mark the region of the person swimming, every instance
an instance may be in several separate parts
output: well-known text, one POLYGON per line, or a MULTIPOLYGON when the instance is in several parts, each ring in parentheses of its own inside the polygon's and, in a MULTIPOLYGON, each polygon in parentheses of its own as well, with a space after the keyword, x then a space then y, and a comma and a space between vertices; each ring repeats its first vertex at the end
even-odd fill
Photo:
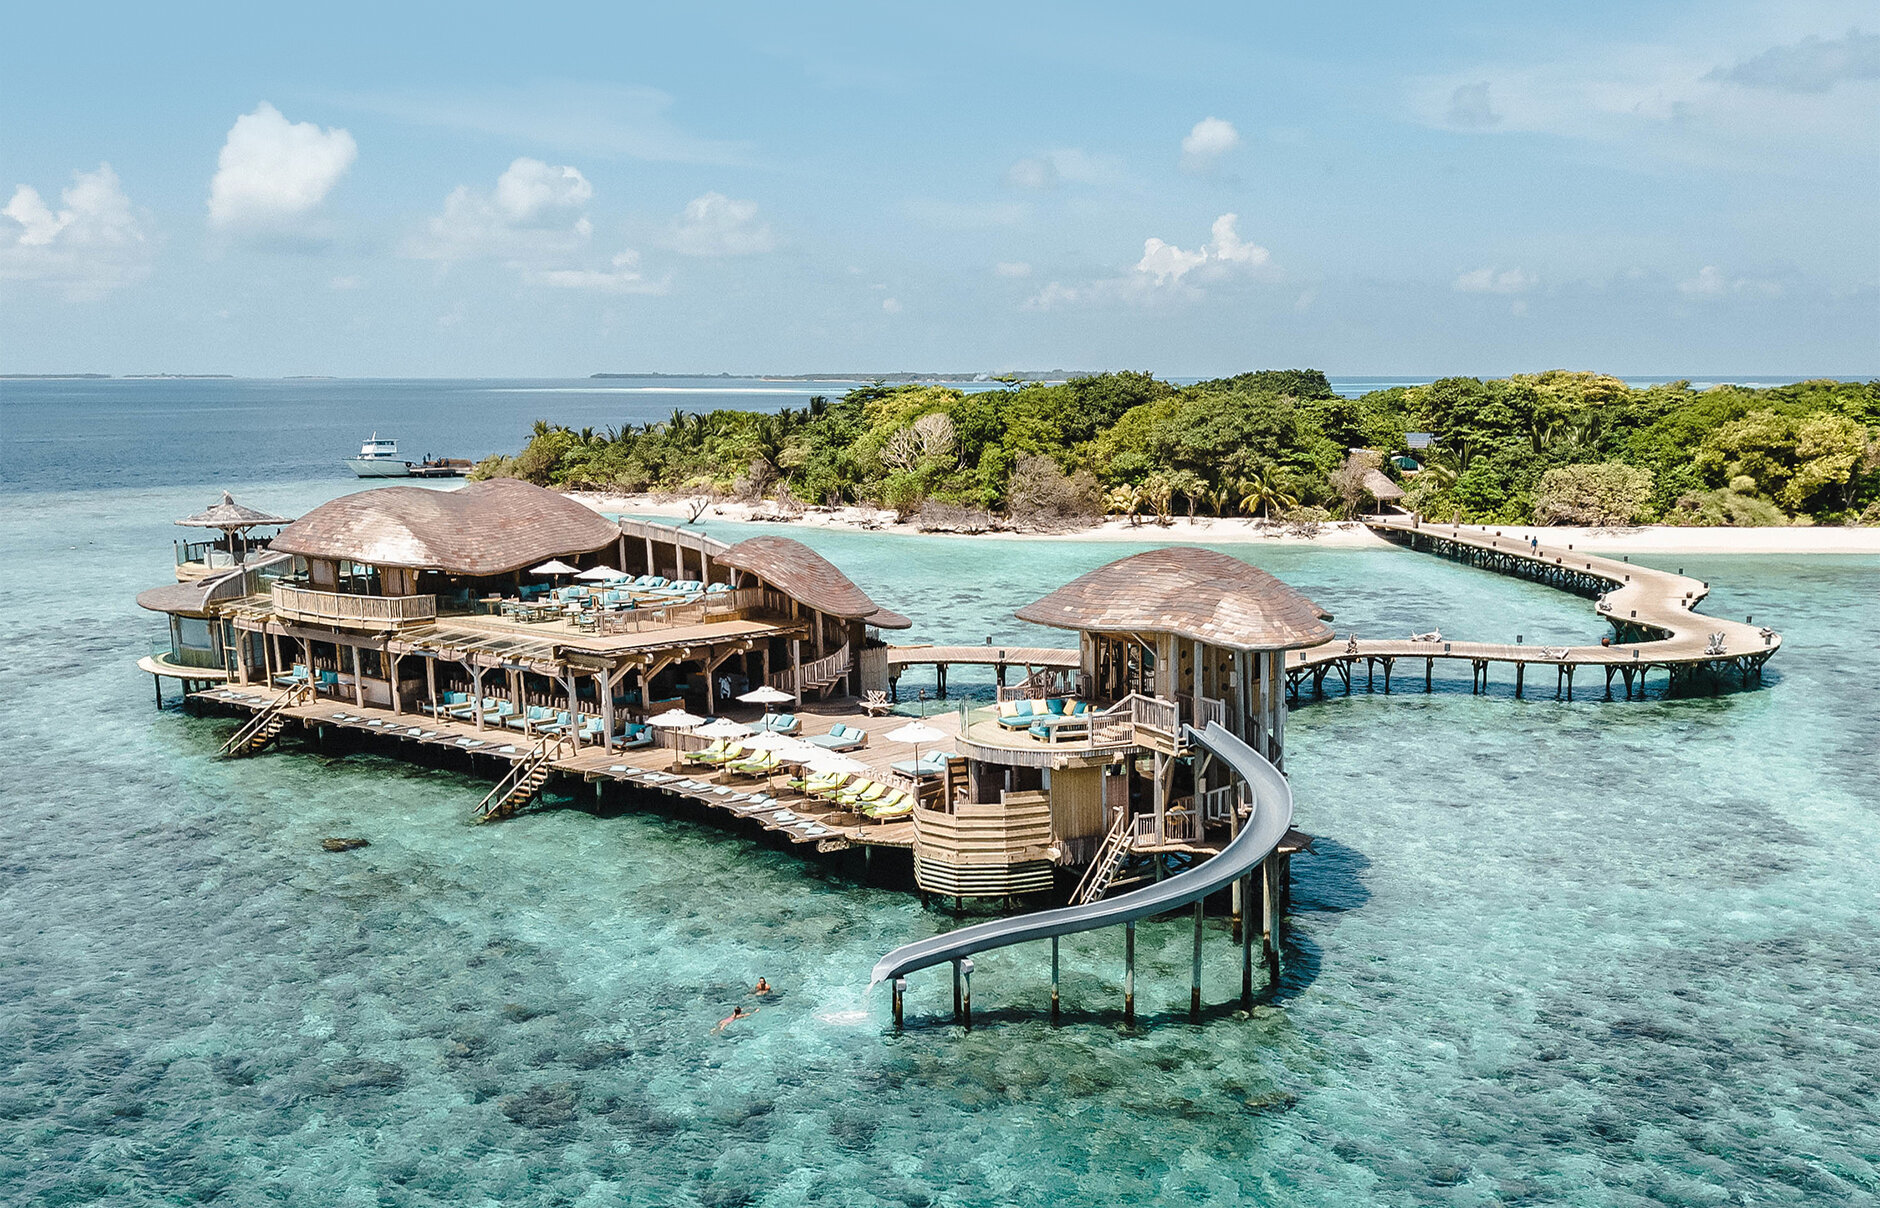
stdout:
POLYGON ((771 994, 772 988, 766 979, 760 976, 752 991, 753 994, 761 996, 771 994))
POLYGON ((724 1031, 731 1023, 754 1016, 758 1011, 758 1007, 747 1010, 743 1006, 734 1007, 732 1014, 719 1022, 714 1029, 714 1033, 724 1031))

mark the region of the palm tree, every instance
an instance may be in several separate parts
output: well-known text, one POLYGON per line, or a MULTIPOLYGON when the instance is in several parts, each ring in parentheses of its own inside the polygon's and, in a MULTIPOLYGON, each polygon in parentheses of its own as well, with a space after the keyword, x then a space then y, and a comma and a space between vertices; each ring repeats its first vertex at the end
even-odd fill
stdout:
POLYGON ((1284 508, 1297 507, 1297 499, 1283 490, 1274 480, 1269 471, 1261 470, 1251 479, 1242 484, 1243 495, 1238 505, 1243 512, 1256 513, 1262 518, 1268 518, 1269 510, 1276 505, 1284 508))
POLYGON ((1144 501, 1142 489, 1134 485, 1124 484, 1112 489, 1106 497, 1106 511, 1110 514, 1120 514, 1127 518, 1132 527, 1139 524, 1139 513, 1144 501))

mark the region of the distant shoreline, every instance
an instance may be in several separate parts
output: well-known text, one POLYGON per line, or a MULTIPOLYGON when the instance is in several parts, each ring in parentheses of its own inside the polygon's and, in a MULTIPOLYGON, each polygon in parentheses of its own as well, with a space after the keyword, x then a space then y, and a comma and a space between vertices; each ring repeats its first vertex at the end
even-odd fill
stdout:
MULTIPOLYGON (((797 526, 903 536, 962 537, 984 540, 1028 540, 1302 546, 1325 548, 1382 548, 1391 544, 1357 521, 1326 521, 1316 537, 1288 534, 1246 518, 1178 517, 1166 528, 1147 521, 1133 525, 1118 517, 1066 531, 957 533, 923 531, 914 524, 896 521, 892 512, 866 507, 808 509, 786 520, 771 506, 719 500, 708 509, 702 522, 773 523, 782 529, 797 526)), ((1880 554, 1880 527, 1812 526, 1760 527, 1711 527, 1648 525, 1608 528, 1567 526, 1463 525, 1465 531, 1541 536, 1546 543, 1606 552, 1670 555, 1880 554)), ((564 495, 602 513, 648 515, 685 519, 689 510, 683 501, 668 497, 569 491, 564 495)))

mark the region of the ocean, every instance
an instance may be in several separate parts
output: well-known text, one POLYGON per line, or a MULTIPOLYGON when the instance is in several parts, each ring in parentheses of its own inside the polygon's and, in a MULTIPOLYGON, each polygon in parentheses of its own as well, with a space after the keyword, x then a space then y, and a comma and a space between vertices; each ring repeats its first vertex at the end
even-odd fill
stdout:
MULTIPOLYGON (((1217 921, 1204 948, 1207 1023, 1187 1023, 1188 922, 1139 928, 1137 1028, 1121 1026, 1122 936, 1104 931, 1064 942, 1064 1022, 1048 1023, 1048 958, 1040 945, 991 952, 977 962, 974 1030, 953 1027, 944 972, 911 979, 906 1031, 896 1034, 867 970, 887 948, 955 925, 951 917, 744 834, 637 806, 603 815, 562 807, 482 828, 467 821, 487 782, 376 756, 287 747, 241 763, 213 758, 234 721, 159 707, 136 662, 161 632, 133 595, 170 579, 173 523, 228 488, 247 504, 292 515, 361 486, 338 465, 375 428, 413 455, 512 450, 536 417, 600 426, 718 405, 778 405, 803 395, 585 393, 623 383, 0 381, 5 487, 0 529, 0 723, 8 755, 0 821, 0 1202, 27 1205, 1051 1205, 1880 1204, 1880 758, 1880 557, 1640 557, 1711 581, 1707 612, 1767 619, 1786 639, 1758 691, 1635 702, 1469 693, 1466 679, 1305 702, 1289 719, 1288 766, 1311 853, 1293 859, 1295 911, 1280 991, 1241 1013, 1236 950, 1217 921), (753 1020, 712 1033, 760 974, 780 989, 753 1020), (331 835, 365 836, 365 850, 324 852, 331 835)), ((1226 546, 1303 589, 1359 634, 1425 631, 1550 643, 1593 640, 1601 629, 1585 600, 1407 552, 1226 546)), ((1012 610, 1133 546, 802 531, 798 534, 917 625, 906 640, 1045 640, 1012 610)), ((724 539, 759 530, 707 520, 724 539)))

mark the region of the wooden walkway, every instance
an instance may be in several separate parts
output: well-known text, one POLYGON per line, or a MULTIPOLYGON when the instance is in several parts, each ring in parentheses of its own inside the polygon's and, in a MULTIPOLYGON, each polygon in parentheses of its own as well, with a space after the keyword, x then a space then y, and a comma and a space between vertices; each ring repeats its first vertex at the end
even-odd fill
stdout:
MULTIPOLYGON (((568 782, 601 786, 611 782, 671 800, 682 799, 723 812, 725 819, 744 819, 795 844, 815 844, 818 851, 831 852, 854 846, 912 849, 912 821, 879 823, 785 788, 782 776, 766 780, 682 765, 674 748, 659 746, 612 752, 593 746, 553 759, 550 766, 568 782)), ((328 728, 376 736, 391 743, 465 754, 472 771, 498 781, 534 752, 537 741, 512 730, 487 728, 479 732, 473 723, 415 715, 334 699, 320 699, 280 710, 306 733, 328 728)), ((805 734, 822 733, 836 722, 873 732, 863 748, 844 753, 863 764, 872 778, 896 781, 891 764, 915 758, 911 745, 886 741, 883 734, 906 723, 903 716, 868 718, 846 701, 807 705, 798 712, 805 734)), ((191 700, 257 713, 273 703, 279 693, 256 685, 232 685, 193 693, 191 700)), ((926 724, 949 734, 958 730, 958 715, 948 712, 926 717, 926 724)))
POLYGON ((1453 641, 1339 639, 1287 656, 1288 688, 1296 698, 1308 682, 1322 696, 1327 675, 1337 675, 1348 693, 1357 666, 1362 663, 1368 685, 1389 691, 1396 662, 1422 662, 1428 692, 1436 660, 1470 663, 1473 692, 1486 691, 1490 665, 1501 663, 1514 668, 1517 697, 1523 693, 1529 667, 1554 669, 1557 693, 1571 700, 1575 671, 1590 667, 1602 672, 1608 696, 1616 676, 1623 682, 1626 698, 1644 691, 1645 678, 1653 668, 1664 672, 1672 687, 1707 679, 1714 683, 1734 672, 1745 686, 1782 644, 1780 635, 1764 627, 1700 615, 1693 610, 1709 592, 1707 583, 1677 574, 1508 536, 1492 528, 1419 524, 1408 518, 1377 518, 1365 523, 1388 540, 1487 569, 1528 578, 1596 599, 1595 610, 1615 628, 1612 645, 1554 646, 1453 641))
POLYGON ((1076 670, 1080 664, 1079 650, 1073 649, 989 645, 980 646, 892 646, 888 648, 886 661, 891 697, 895 694, 899 679, 906 667, 934 665, 938 698, 946 699, 948 668, 955 665, 991 666, 995 668, 997 683, 1004 687, 1008 668, 1019 667, 1029 676, 1038 670, 1076 670))

